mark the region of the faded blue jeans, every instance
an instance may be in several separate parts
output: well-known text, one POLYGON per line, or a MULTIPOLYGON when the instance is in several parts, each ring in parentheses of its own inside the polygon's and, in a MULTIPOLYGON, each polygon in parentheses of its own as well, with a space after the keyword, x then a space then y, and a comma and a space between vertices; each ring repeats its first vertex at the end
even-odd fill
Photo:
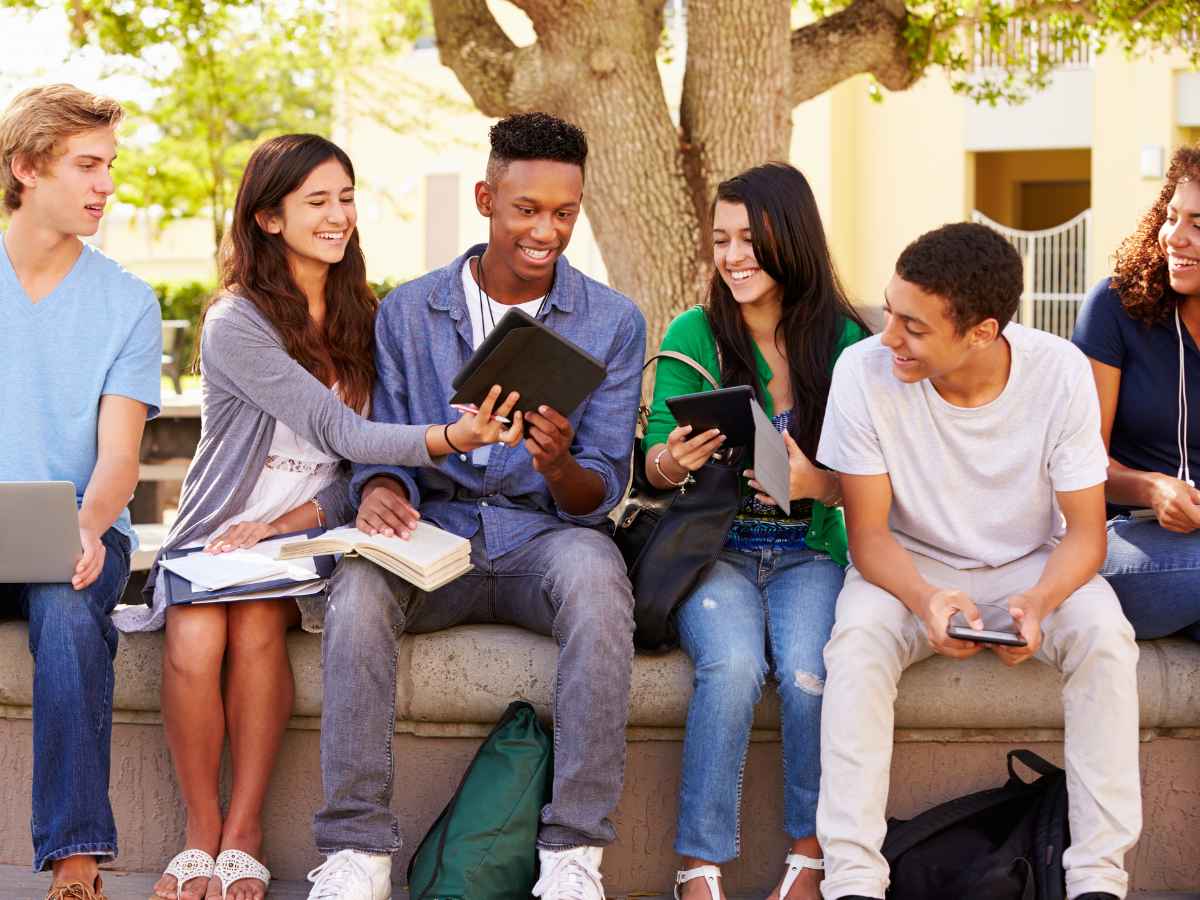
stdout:
POLYGON ((1154 520, 1136 520, 1127 515, 1120 515, 1108 522, 1108 547, 1106 559, 1100 571, 1113 588, 1138 639, 1154 639, 1178 633, 1200 641, 1200 532, 1183 534, 1167 531, 1154 520))
POLYGON ((130 573, 130 539, 112 527, 101 537, 107 553, 101 573, 91 586, 76 592, 69 583, 0 584, 0 617, 14 614, 29 621, 29 647, 34 658, 32 828, 35 873, 45 870, 56 860, 79 854, 97 855, 101 862, 115 858, 118 838, 108 795, 114 677, 113 661, 119 638, 109 616, 123 592, 130 573))
MULTIPOLYGON (((538 845, 549 849, 608 844, 616 838, 609 817, 622 792, 633 645, 633 599, 624 563, 612 540, 603 531, 573 526, 539 535, 489 563, 480 530, 472 540, 473 571, 428 594, 362 558, 342 558, 333 575, 326 612, 322 654, 324 692, 321 734, 321 764, 325 803, 314 819, 316 848, 329 855, 343 849, 390 854, 401 846, 399 822, 390 805, 395 776, 393 755, 398 639, 401 633, 429 633, 464 624, 504 622, 555 638, 559 648, 553 696, 554 773, 551 802, 542 809, 538 845)), ((400 792, 409 792, 408 772, 400 772, 400 792)))
POLYGON ((682 646, 694 663, 694 691, 687 716, 675 852, 719 864, 737 857, 740 847, 740 807, 743 773, 751 733, 753 713, 768 675, 776 679, 781 701, 785 830, 794 839, 813 835, 820 779, 820 720, 825 671, 822 652, 833 627, 836 601, 843 582, 843 569, 826 554, 806 549, 741 551, 726 549, 676 614, 682 646))

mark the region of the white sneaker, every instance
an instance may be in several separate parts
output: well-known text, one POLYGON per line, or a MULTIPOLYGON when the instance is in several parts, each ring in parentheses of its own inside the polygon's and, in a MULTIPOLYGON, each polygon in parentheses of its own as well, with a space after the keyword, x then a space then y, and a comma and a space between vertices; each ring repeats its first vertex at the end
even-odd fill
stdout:
POLYGON ((603 850, 599 847, 582 846, 563 850, 538 849, 541 876, 532 891, 533 896, 549 900, 604 900, 604 892, 599 871, 603 850))
POLYGON ((391 900, 391 856, 372 854, 346 849, 327 857, 324 863, 308 873, 307 878, 314 885, 308 896, 308 900, 391 900))

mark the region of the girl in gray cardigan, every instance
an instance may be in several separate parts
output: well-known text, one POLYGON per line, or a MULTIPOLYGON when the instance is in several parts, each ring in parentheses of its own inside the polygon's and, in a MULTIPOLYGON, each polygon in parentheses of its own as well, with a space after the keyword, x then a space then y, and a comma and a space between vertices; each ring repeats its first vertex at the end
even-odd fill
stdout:
MULTIPOLYGON (((273 535, 352 522, 346 462, 431 466, 438 457, 500 441, 514 446, 521 438, 520 415, 506 431, 493 416, 498 388, 476 416, 467 414, 451 424, 403 426, 370 422, 362 416, 373 388, 373 324, 376 302, 367 284, 355 224, 353 167, 343 151, 316 135, 285 135, 260 145, 246 166, 222 260, 222 290, 202 318, 199 358, 202 386, 201 440, 183 485, 179 514, 161 549, 201 546, 213 554, 248 546, 273 535)), ((187 813, 186 845, 155 886, 156 897, 201 900, 214 878, 219 895, 234 900, 262 900, 271 876, 259 860, 262 842, 261 811, 273 764, 292 707, 293 683, 284 634, 295 623, 318 630, 324 597, 258 601, 167 607, 157 559, 146 582, 149 606, 127 610, 113 619, 125 631, 166 628, 162 692, 164 727, 187 813), (228 728, 234 789, 224 819, 218 801, 218 771, 228 728)), ((496 412, 506 415, 517 398, 511 394, 496 412)), ((409 507, 400 516, 412 527, 417 514, 409 507)))

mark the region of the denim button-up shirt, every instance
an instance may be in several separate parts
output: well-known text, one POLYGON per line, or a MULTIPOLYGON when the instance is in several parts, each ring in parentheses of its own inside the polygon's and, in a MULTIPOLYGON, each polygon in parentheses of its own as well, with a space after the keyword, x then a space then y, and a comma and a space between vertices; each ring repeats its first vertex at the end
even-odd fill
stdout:
MULTIPOLYGON (((358 506, 363 485, 375 475, 388 474, 401 482, 424 519, 463 537, 473 537, 482 525, 488 559, 494 559, 542 533, 574 525, 598 526, 622 497, 628 482, 645 350, 645 320, 631 299, 576 271, 563 256, 556 263, 554 285, 537 318, 608 365, 604 382, 568 417, 575 431, 571 452, 580 465, 600 475, 605 487, 603 502, 588 515, 574 516, 559 510, 523 443, 515 448, 494 445, 486 467, 475 466, 468 455, 453 454, 426 468, 356 464, 351 484, 351 501, 358 506)), ((460 271, 468 258, 481 254, 486 247, 479 244, 446 267, 394 289, 384 300, 377 315, 375 348, 377 376, 370 417, 378 421, 407 424, 452 422, 459 416, 449 407, 452 380, 473 353, 471 324, 460 271)))

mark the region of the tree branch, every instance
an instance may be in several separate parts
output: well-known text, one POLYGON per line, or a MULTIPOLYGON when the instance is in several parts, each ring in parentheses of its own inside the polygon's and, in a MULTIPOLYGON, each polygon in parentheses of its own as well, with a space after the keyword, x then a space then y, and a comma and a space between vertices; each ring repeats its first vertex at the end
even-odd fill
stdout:
POLYGON ((903 3, 896 0, 857 0, 845 9, 793 31, 790 40, 793 71, 792 101, 797 104, 821 94, 856 74, 869 73, 890 90, 903 90, 912 85, 920 76, 912 65, 904 38, 906 16, 903 3))
POLYGON ((432 11, 441 62, 453 70, 479 110, 486 115, 498 117, 536 106, 541 93, 532 87, 538 83, 537 76, 527 77, 540 68, 540 49, 537 44, 522 48, 517 47, 499 26, 484 0, 431 0, 432 11), (517 72, 522 73, 521 84, 517 84, 517 72))

